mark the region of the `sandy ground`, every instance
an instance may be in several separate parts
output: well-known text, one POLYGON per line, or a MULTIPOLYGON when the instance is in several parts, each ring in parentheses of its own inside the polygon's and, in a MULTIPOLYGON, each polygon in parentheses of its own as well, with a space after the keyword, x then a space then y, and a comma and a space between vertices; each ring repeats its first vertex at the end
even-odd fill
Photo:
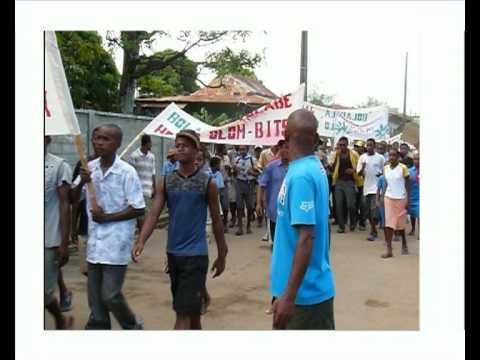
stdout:
MULTIPOLYGON (((394 258, 386 260, 379 257, 384 250, 383 234, 379 242, 366 242, 367 232, 337 234, 335 225, 332 232, 331 263, 336 284, 335 319, 337 330, 417 330, 419 326, 419 241, 414 237, 408 237, 409 255, 400 255, 401 242, 394 242, 394 258)), ((272 317, 264 313, 269 304, 268 277, 271 254, 269 244, 260 240, 266 230, 254 228, 251 235, 235 236, 232 230, 226 236, 229 248, 226 272, 214 280, 209 273, 207 285, 212 301, 207 313, 202 319, 203 328, 209 330, 271 330, 272 317)), ((124 287, 124 293, 133 311, 144 319, 146 330, 169 330, 173 328, 175 316, 171 306, 171 296, 169 278, 163 271, 165 254, 166 230, 156 230, 146 246, 140 262, 129 266, 124 287)), ((65 283, 74 293, 72 314, 75 318, 75 329, 83 329, 89 314, 86 289, 86 277, 80 274, 78 255, 74 252, 64 270, 65 283)), ((45 311, 45 324, 47 329, 54 329, 53 318, 45 311)), ((213 240, 210 246, 210 264, 214 260, 216 249, 213 240)), ((120 329, 116 321, 112 316, 113 329, 120 329)))

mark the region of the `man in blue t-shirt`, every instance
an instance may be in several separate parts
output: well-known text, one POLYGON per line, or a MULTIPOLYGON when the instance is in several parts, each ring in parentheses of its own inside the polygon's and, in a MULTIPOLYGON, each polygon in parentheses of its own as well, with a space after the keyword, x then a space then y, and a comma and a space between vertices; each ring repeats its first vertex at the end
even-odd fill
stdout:
POLYGON ((318 122, 312 113, 303 109, 295 111, 289 116, 285 136, 289 151, 289 168, 279 193, 277 201, 277 218, 270 279, 271 291, 276 300, 273 305, 273 329, 334 329, 333 299, 335 294, 335 286, 329 260, 329 206, 328 202, 329 190, 327 176, 314 152, 318 122))

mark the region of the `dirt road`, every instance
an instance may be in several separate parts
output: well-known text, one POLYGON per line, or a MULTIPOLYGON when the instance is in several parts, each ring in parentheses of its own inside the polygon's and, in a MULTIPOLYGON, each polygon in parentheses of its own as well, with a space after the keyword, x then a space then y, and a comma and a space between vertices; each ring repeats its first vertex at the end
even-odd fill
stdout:
MULTIPOLYGON (((414 237, 408 237, 410 255, 400 255, 400 242, 394 242, 394 258, 386 260, 379 258, 384 249, 382 241, 366 242, 367 232, 337 234, 333 226, 331 250, 331 263, 336 284, 335 319, 337 330, 417 330, 419 326, 419 241, 414 237)), ((253 235, 234 236, 232 231, 226 235, 229 248, 226 272, 220 277, 213 280, 209 274, 207 285, 212 301, 208 312, 202 319, 203 328, 209 330, 271 330, 272 317, 265 314, 270 300, 268 289, 268 276, 270 260, 270 248, 267 243, 260 240, 266 230, 254 228, 253 235)), ((144 318, 146 330, 171 330, 174 323, 174 313, 171 307, 171 298, 169 278, 163 271, 165 254, 166 230, 156 230, 147 244, 139 264, 130 264, 123 290, 133 311, 144 318)), ((75 329, 83 329, 89 315, 86 290, 86 278, 79 273, 78 257, 75 252, 64 269, 64 277, 68 287, 74 291, 74 307, 70 314, 75 315, 75 329)), ((51 316, 46 313, 46 329, 53 329, 54 325, 51 316)), ((214 259, 216 250, 213 241, 210 245, 210 264, 214 259)), ((119 329, 118 323, 112 317, 113 329, 119 329)))

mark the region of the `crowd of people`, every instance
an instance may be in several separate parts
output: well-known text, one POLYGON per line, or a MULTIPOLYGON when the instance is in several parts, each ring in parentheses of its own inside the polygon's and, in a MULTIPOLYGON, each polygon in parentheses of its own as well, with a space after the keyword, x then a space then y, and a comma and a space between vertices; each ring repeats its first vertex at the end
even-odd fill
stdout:
POLYGON ((95 128, 90 137, 95 153, 88 158, 88 169, 78 163, 73 172, 64 160, 48 152, 50 137, 45 138, 45 307, 54 318, 57 330, 73 328, 73 317, 65 315, 72 307, 72 293, 65 284, 61 269, 68 261, 68 245, 71 239, 78 246, 81 271, 87 278, 89 317, 84 329, 111 329, 110 313, 124 329, 144 329, 144 321, 130 307, 122 291, 129 261, 138 262, 164 208, 168 208, 169 219, 165 270, 170 276, 173 307, 176 315, 174 329, 202 329, 201 318, 211 300, 205 284, 209 266, 208 243, 213 236, 218 250, 211 267, 215 278, 225 271, 228 249, 224 234, 236 227, 235 236, 241 237, 252 232, 252 226, 266 229, 262 241, 269 241, 272 254, 270 273, 271 306, 266 312, 273 315, 272 328, 277 329, 335 329, 333 303, 335 287, 329 259, 332 225, 336 225, 338 234, 369 229, 367 241, 379 241, 379 230, 383 229, 386 252, 381 257, 393 257, 392 241, 402 240, 402 254, 409 254, 405 229, 409 215, 411 227, 410 237, 418 232, 420 159, 418 151, 412 154, 407 144, 389 144, 372 139, 355 141, 352 149, 347 138, 341 137, 332 149, 317 134, 318 122, 310 111, 298 110, 290 115, 283 139, 272 147, 216 145, 212 153, 193 130, 183 130, 176 134, 174 147, 168 151, 160 177, 156 177, 156 158, 152 151, 152 140, 147 134, 142 137, 141 146, 123 161, 117 154, 122 142, 122 130, 112 123, 95 128), (60 290, 60 300, 55 297, 56 285, 60 290))

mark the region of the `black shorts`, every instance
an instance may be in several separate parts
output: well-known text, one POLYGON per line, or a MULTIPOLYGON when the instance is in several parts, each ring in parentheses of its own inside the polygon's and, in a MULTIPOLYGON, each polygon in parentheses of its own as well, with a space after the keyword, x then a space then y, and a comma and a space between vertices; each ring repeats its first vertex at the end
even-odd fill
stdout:
POLYGON ((288 330, 335 330, 334 313, 334 297, 321 303, 312 305, 303 305, 305 306, 297 305, 295 307, 295 312, 288 322, 286 328, 288 330))
POLYGON ((376 196, 375 194, 369 194, 365 196, 365 205, 366 217, 374 220, 378 220, 377 217, 376 196))
POLYGON ((168 254, 168 262, 169 274, 171 282, 171 288, 173 299, 173 308, 176 313, 185 316, 196 315, 200 315, 203 300, 205 293, 206 278, 208 270, 208 256, 179 256, 168 254))

